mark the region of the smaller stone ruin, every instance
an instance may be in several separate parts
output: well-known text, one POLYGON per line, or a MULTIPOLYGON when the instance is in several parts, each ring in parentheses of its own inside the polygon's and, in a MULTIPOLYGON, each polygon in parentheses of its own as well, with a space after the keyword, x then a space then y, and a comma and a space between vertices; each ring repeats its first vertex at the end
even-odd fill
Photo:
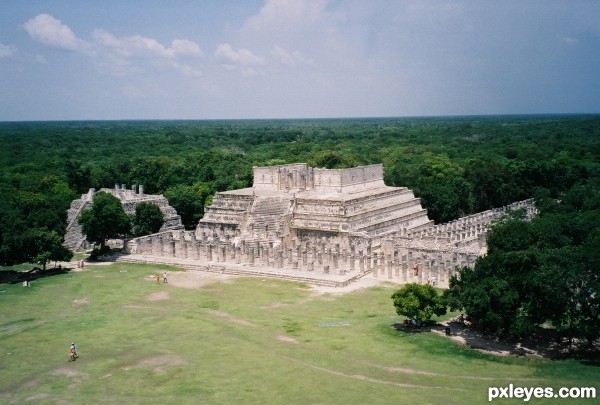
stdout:
MULTIPOLYGON (((135 214, 136 205, 142 202, 147 202, 155 204, 160 208, 164 216, 164 223, 160 231, 178 230, 184 228, 181 221, 181 217, 177 213, 174 208, 170 206, 167 199, 161 195, 154 195, 144 194, 144 185, 133 185, 131 189, 127 189, 125 184, 115 184, 115 189, 103 188, 99 191, 112 194, 120 200, 125 212, 129 215, 135 214)), ((77 219, 82 211, 91 207, 96 190, 91 188, 87 193, 82 195, 80 199, 72 201, 71 205, 67 213, 67 228, 64 240, 64 245, 74 251, 86 249, 90 247, 82 231, 77 219)))

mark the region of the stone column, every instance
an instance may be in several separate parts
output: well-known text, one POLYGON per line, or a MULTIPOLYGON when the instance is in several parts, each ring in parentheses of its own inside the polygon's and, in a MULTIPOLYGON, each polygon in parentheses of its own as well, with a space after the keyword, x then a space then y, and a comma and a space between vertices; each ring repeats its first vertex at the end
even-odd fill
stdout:
MULTIPOLYGON (((339 258, 339 253, 334 251, 332 255, 333 269, 335 269, 337 270, 339 266, 338 260, 339 258)), ((343 274, 343 271, 340 273, 343 274)))
POLYGON ((227 258, 226 253, 226 245, 224 244, 223 243, 220 247, 220 261, 222 262, 226 262, 227 258))
POLYGON ((328 270, 331 267, 332 263, 332 251, 329 247, 325 249, 324 266, 327 266, 328 270))
POLYGON ((250 266, 254 266, 255 265, 255 261, 256 253, 255 248, 251 247, 249 247, 248 250, 248 257, 250 266))
POLYGON ((302 255, 302 249, 300 244, 298 244, 295 248, 295 257, 292 263, 293 268, 298 269, 299 267, 299 262, 301 261, 302 255))
POLYGON ((184 237, 181 241, 180 239, 181 253, 181 258, 186 259, 188 258, 188 244, 184 237))
POLYGON ((212 253, 212 245, 211 243, 207 243, 206 247, 207 261, 211 261, 213 260, 212 253))
POLYGON ((360 274, 364 274, 365 271, 364 266, 364 262, 365 258, 364 257, 362 249, 360 252, 359 250, 359 272, 360 274))

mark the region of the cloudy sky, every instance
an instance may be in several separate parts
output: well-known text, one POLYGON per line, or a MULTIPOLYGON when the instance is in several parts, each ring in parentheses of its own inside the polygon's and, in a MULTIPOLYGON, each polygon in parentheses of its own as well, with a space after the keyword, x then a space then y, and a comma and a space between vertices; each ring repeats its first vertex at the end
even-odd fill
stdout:
POLYGON ((600 1, 594 0, 477 0, 145 0, 2 0, 0 18, 0 120, 168 119, 347 117, 554 113, 600 113, 600 1))

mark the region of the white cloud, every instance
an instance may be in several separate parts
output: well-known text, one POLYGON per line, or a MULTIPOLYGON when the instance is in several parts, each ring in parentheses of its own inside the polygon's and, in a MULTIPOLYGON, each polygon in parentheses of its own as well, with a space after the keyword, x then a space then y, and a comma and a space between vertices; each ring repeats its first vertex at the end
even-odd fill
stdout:
POLYGON ((577 39, 572 37, 568 37, 564 36, 565 37, 561 37, 561 41, 564 43, 571 45, 579 44, 577 43, 579 42, 577 39))
POLYGON ((265 4, 257 15, 251 17, 246 21, 245 28, 251 31, 263 31, 278 27, 288 30, 299 27, 305 27, 309 25, 322 20, 327 17, 326 9, 327 0, 267 0, 265 4))
POLYGON ((191 41, 181 39, 177 39, 172 41, 171 47, 175 55, 182 56, 202 56, 203 52, 197 44, 191 41))
MULTIPOLYGON (((174 39, 168 47, 154 39, 138 35, 118 37, 101 29, 96 29, 91 32, 92 42, 87 42, 78 38, 68 26, 52 16, 47 14, 40 14, 24 23, 24 28, 34 40, 49 46, 84 53, 92 58, 98 68, 104 73, 114 76, 123 76, 144 71, 149 66, 160 68, 169 68, 189 76, 200 76, 201 72, 197 69, 181 62, 179 58, 202 57, 203 53, 199 45, 188 39, 174 39)), ((9 48, 0 48, 0 55, 10 52, 9 48)))
POLYGON ((81 50, 88 46, 86 42, 77 38, 71 29, 59 20, 48 14, 39 14, 34 18, 29 20, 24 24, 24 28, 33 39, 47 45, 59 48, 71 50, 81 50))
POLYGON ((130 58, 158 57, 167 58, 174 58, 180 56, 202 56, 202 52, 199 46, 195 43, 191 41, 178 39, 172 41, 171 47, 166 47, 154 39, 137 35, 133 36, 117 37, 103 30, 97 29, 92 32, 92 37, 96 43, 112 50, 121 57, 130 58))
POLYGON ((261 75, 263 73, 261 69, 265 65, 264 58, 255 55, 249 50, 244 48, 236 50, 228 43, 219 44, 215 52, 215 57, 224 61, 222 65, 226 70, 234 71, 238 71, 245 77, 261 75))
POLYGON ((264 59, 255 55, 247 49, 242 48, 236 51, 230 44, 227 43, 218 45, 214 55, 222 59, 232 62, 239 65, 246 66, 256 66, 264 64, 264 59))
POLYGON ((166 63, 165 61, 165 66, 172 68, 172 69, 180 72, 187 76, 198 77, 202 76, 202 72, 200 70, 196 69, 193 67, 186 64, 182 64, 174 61, 167 61, 166 63))
POLYGON ((271 49, 271 54, 275 59, 281 63, 289 66, 304 65, 314 65, 314 62, 310 59, 305 58, 299 51, 295 51, 289 52, 281 47, 276 45, 271 49))
POLYGON ((0 58, 7 58, 12 56, 16 52, 16 48, 14 46, 10 45, 5 45, 0 43, 0 58))

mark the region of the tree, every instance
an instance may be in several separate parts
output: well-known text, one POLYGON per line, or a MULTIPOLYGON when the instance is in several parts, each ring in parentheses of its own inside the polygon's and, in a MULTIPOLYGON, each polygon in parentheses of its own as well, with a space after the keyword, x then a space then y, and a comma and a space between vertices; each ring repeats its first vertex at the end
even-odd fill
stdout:
POLYGON ((91 242, 100 244, 101 251, 104 247, 107 239, 113 239, 122 238, 131 233, 131 222, 124 210, 119 199, 108 193, 102 192, 98 192, 93 199, 93 204, 91 208, 83 211, 79 216, 78 221, 82 228, 82 232, 86 235, 86 239, 91 242))
POLYGON ((69 261, 74 253, 62 244, 62 238, 56 232, 43 229, 28 229, 22 237, 22 250, 23 254, 22 261, 41 265, 44 271, 46 268, 46 264, 51 261, 69 261))
POLYGON ((209 189, 205 183, 197 183, 192 186, 180 185, 167 189, 164 194, 168 200, 170 205, 174 208, 181 217, 182 222, 186 229, 194 229, 198 222, 202 217, 204 213, 204 205, 207 198, 212 194, 212 190, 209 189))
POLYGON ((416 283, 411 283, 405 285, 394 293, 391 297, 397 313, 410 319, 414 319, 419 323, 430 319, 434 314, 438 316, 446 314, 446 305, 433 286, 428 284, 424 285, 416 283))
POLYGON ((148 202, 143 202, 136 204, 135 213, 132 219, 133 233, 136 236, 142 236, 157 233, 164 223, 164 215, 158 205, 148 202))

